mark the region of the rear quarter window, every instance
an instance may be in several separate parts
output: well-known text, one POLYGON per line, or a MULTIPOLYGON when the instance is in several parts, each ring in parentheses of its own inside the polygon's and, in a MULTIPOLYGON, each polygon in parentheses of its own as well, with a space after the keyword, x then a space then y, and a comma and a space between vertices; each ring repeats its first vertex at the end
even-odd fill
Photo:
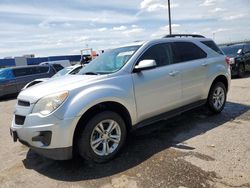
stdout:
POLYGON ((201 43, 202 43, 211 49, 219 54, 224 55, 223 53, 213 41, 201 41, 201 43))
POLYGON ((199 47, 193 43, 189 42, 175 42, 171 44, 173 53, 173 59, 174 63, 176 63, 188 61, 200 59, 208 57, 207 56, 207 54, 199 47))

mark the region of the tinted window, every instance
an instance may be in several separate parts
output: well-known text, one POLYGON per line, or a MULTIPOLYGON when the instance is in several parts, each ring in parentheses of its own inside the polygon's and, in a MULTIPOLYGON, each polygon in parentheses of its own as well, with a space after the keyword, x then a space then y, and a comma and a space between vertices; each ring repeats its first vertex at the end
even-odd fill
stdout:
POLYGON ((207 54, 200 48, 194 44, 190 42, 175 42, 171 44, 173 50, 174 62, 175 63, 183 62, 193 60, 205 58, 207 57, 207 54))
POLYGON ((40 74, 47 73, 49 69, 49 67, 47 66, 42 66, 40 67, 32 67, 31 70, 31 74, 40 74))
POLYGON ((32 74, 32 68, 27 68, 29 67, 25 68, 19 68, 13 69, 13 73, 15 76, 16 77, 26 76, 32 74))
POLYGON ((202 41, 200 42, 206 45, 206 46, 218 53, 223 55, 222 51, 220 50, 216 44, 212 41, 202 41))
POLYGON ((245 52, 250 53, 250 44, 246 44, 244 47, 244 52, 247 53, 245 52))
POLYGON ((58 64, 52 64, 52 65, 57 72, 63 69, 64 67, 62 65, 58 64))
POLYGON ((47 73, 49 71, 49 67, 43 66, 42 67, 38 67, 39 71, 39 73, 47 73))
POLYGON ((157 65, 158 66, 162 66, 170 64, 170 58, 171 58, 169 54, 170 54, 170 45, 168 44, 158 44, 149 48, 140 58, 138 62, 142 61, 143 60, 148 60, 152 59, 156 61, 157 65))
POLYGON ((230 46, 227 46, 221 47, 222 50, 225 54, 230 56, 231 55, 236 55, 241 53, 243 48, 243 46, 241 45, 234 45, 230 46))

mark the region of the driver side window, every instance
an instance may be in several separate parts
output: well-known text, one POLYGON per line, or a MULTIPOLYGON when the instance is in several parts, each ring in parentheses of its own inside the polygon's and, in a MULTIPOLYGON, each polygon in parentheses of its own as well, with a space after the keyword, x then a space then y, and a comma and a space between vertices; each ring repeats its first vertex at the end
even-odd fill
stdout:
POLYGON ((143 60, 155 60, 157 65, 157 67, 168 65, 171 63, 170 49, 170 45, 168 44, 157 44, 146 50, 146 51, 140 58, 138 62, 142 61, 143 60))

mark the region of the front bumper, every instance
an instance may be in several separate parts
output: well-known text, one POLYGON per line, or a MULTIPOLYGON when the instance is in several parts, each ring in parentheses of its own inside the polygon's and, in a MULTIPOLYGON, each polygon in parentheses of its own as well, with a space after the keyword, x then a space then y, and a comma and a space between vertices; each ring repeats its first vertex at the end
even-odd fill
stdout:
POLYGON ((72 147, 58 148, 48 149, 36 147, 31 146, 28 142, 25 141, 20 139, 18 136, 17 132, 11 129, 10 132, 10 133, 13 138, 13 139, 15 143, 18 139, 19 141, 19 142, 28 147, 32 150, 41 155, 51 159, 58 160, 67 160, 72 158, 72 147))
POLYGON ((16 110, 19 114, 16 116, 24 116, 25 119, 22 125, 16 124, 17 122, 15 121, 16 115, 14 115, 10 131, 14 141, 18 140, 23 144, 27 146, 36 152, 44 156, 52 159, 61 160, 66 160, 72 158, 72 150, 74 129, 76 120, 75 118, 69 119, 64 119, 62 120, 53 115, 50 115, 45 117, 38 114, 30 114, 24 110, 16 110))

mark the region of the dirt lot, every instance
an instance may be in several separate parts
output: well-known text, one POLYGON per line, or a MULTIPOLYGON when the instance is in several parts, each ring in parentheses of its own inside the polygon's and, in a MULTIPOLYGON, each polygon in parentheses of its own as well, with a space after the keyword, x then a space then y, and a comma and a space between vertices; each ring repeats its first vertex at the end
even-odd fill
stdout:
POLYGON ((204 108, 197 109, 179 116, 167 121, 163 121, 135 131, 129 138, 127 145, 116 159, 109 163, 100 165, 88 163, 79 159, 68 161, 55 161, 44 158, 38 155, 19 143, 13 143, 9 133, 9 129, 16 100, 12 98, 7 98, 0 101, 0 187, 100 187, 104 188, 115 187, 113 188, 124 187, 132 188, 141 187, 234 187, 250 187, 250 77, 243 79, 236 79, 232 80, 231 89, 228 96, 228 101, 223 112, 219 115, 212 115, 204 108))

